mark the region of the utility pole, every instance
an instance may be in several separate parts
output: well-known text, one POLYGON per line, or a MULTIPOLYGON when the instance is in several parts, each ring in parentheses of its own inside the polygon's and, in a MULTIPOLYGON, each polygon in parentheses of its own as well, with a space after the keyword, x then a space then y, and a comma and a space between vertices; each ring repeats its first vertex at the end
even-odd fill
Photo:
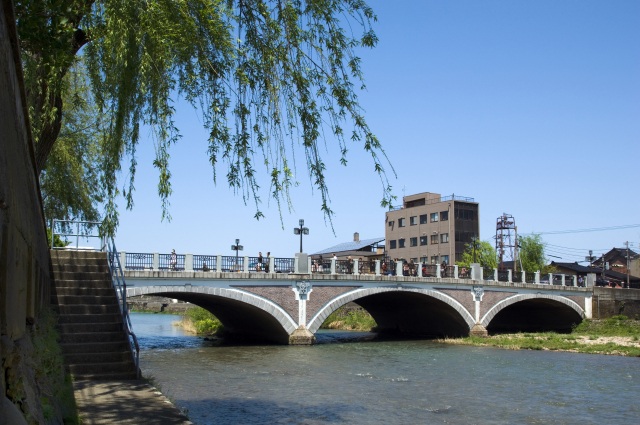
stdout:
POLYGON ((627 241, 625 242, 626 248, 626 272, 627 270, 626 277, 626 286, 628 290, 630 287, 630 267, 629 248, 629 242, 627 241))

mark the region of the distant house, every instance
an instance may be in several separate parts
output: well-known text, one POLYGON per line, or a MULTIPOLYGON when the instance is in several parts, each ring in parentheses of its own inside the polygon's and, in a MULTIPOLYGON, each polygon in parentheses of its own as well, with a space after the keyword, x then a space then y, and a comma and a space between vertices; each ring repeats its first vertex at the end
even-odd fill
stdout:
POLYGON ((332 258, 334 254, 341 260, 350 257, 354 259, 372 260, 383 259, 384 255, 384 243, 385 239, 381 237, 369 239, 360 239, 359 233, 355 232, 352 241, 342 243, 311 254, 311 259, 316 260, 322 258, 326 260, 332 258))
POLYGON ((626 275, 627 273, 627 264, 629 264, 629 273, 635 275, 639 275, 640 271, 638 267, 640 256, 639 254, 630 249, 624 248, 613 248, 592 263, 594 267, 602 268, 603 263, 608 264, 608 269, 626 275), (627 254, 629 258, 627 260, 627 254))
MULTIPOLYGON (((601 267, 588 266, 584 266, 577 263, 551 262, 551 266, 555 267, 557 274, 576 275, 585 279, 587 274, 596 274, 596 286, 626 286, 627 277, 626 273, 621 273, 616 270, 604 270, 604 274, 601 267)), ((631 288, 640 288, 640 277, 630 276, 629 279, 631 288)))

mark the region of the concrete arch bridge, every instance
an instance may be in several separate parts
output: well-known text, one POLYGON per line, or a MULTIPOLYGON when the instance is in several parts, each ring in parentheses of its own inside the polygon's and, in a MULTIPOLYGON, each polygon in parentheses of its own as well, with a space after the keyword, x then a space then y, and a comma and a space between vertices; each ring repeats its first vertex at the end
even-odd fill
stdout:
POLYGON ((338 308, 350 302, 360 305, 372 315, 378 325, 378 331, 425 337, 452 337, 516 331, 568 331, 584 318, 592 318, 592 288, 450 278, 306 273, 210 272, 188 271, 125 271, 127 297, 146 295, 163 296, 189 302, 207 309, 219 318, 231 335, 243 338, 287 344, 314 344, 315 334, 328 316, 338 308))

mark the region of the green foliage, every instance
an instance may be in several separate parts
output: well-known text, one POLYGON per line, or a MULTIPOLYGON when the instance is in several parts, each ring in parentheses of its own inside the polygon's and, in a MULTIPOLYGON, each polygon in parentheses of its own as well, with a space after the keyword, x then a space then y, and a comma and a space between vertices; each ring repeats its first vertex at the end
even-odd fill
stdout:
POLYGON ((41 391, 40 401, 45 419, 54 419, 61 416, 66 424, 75 424, 79 423, 71 379, 69 375, 65 374, 62 351, 58 343, 59 336, 55 328, 56 324, 56 318, 53 312, 49 310, 42 310, 37 325, 32 333, 32 341, 34 348, 34 356, 32 360, 32 367, 41 391))
POLYGON ((465 267, 469 268, 471 264, 475 262, 480 264, 484 268, 489 269, 493 269, 497 267, 497 256, 494 247, 487 241, 476 241, 465 245, 465 250, 462 255, 461 261, 457 262, 457 265, 461 267, 465 267))
POLYGON ((377 324, 371 315, 365 310, 358 308, 346 308, 343 306, 332 313, 324 322, 320 328, 327 329, 355 330, 362 331, 370 331, 377 326, 377 324))
POLYGON ((546 263, 544 251, 544 243, 543 243, 540 235, 533 235, 531 236, 526 236, 518 238, 519 246, 519 257, 521 261, 523 270, 529 273, 533 273, 537 271, 544 271, 545 263, 546 263))
POLYGON ((214 335, 222 330, 222 323, 210 312, 200 307, 196 307, 190 309, 185 312, 185 319, 191 322, 197 335, 214 335))
MULTIPOLYGON (((68 246, 72 242, 61 239, 59 235, 55 233, 53 240, 53 247, 58 248, 62 248, 68 246)), ((46 231, 47 235, 47 241, 49 245, 50 249, 51 247, 51 229, 47 227, 46 231)))
POLYGON ((290 204, 289 189, 296 184, 296 151, 302 151, 308 176, 321 196, 321 209, 331 219, 323 153, 331 146, 339 155, 339 162, 346 165, 348 149, 355 145, 369 153, 383 188, 382 207, 390 205, 393 198, 383 163, 389 164, 380 142, 370 129, 359 106, 356 90, 364 88, 357 48, 376 46, 377 40, 371 24, 378 18, 363 0, 316 1, 242 0, 127 0, 77 1, 47 0, 17 0, 16 13, 24 65, 27 96, 38 169, 42 171, 59 136, 66 90, 64 77, 72 68, 80 51, 85 56, 91 83, 91 96, 86 95, 103 121, 100 134, 91 143, 102 143, 99 177, 106 196, 107 234, 112 234, 117 226, 116 184, 123 162, 129 161, 128 184, 123 190, 128 208, 132 208, 137 146, 142 125, 153 128, 156 154, 153 164, 158 170, 158 191, 163 207, 163 218, 169 219, 168 209, 171 192, 170 147, 181 138, 174 120, 176 98, 182 97, 201 113, 201 119, 209 134, 208 147, 203 150, 211 164, 216 182, 221 162, 227 184, 247 201, 254 200, 257 218, 261 218, 261 184, 269 187, 269 194, 279 206, 290 204))
POLYGON ((84 221, 100 221, 99 207, 104 200, 104 191, 101 185, 102 176, 100 167, 102 154, 100 117, 91 98, 85 66, 81 61, 71 68, 71 72, 64 77, 64 111, 62 115, 62 126, 57 140, 51 151, 45 167, 40 174, 40 182, 45 216, 48 220, 55 219, 74 219, 84 221))
POLYGON ((584 320, 575 328, 573 333, 577 335, 588 335, 596 337, 601 336, 619 336, 640 337, 640 322, 628 319, 625 315, 619 315, 602 320, 584 320))

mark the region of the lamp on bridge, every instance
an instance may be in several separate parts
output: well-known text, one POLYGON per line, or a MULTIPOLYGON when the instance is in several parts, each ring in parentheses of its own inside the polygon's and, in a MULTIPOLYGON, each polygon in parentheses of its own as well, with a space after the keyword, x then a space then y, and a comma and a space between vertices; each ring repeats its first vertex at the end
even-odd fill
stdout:
POLYGON ((243 250, 243 246, 239 244, 240 240, 238 239, 235 240, 235 245, 233 245, 232 244, 231 249, 236 251, 236 264, 235 262, 236 267, 238 270, 239 271, 238 252, 242 250, 243 250))
POLYGON ((303 235, 308 235, 310 230, 306 227, 302 227, 304 226, 304 220, 300 218, 299 223, 299 227, 295 228, 294 229, 294 234, 296 235, 300 235, 300 253, 304 252, 303 251, 302 238, 303 235))

